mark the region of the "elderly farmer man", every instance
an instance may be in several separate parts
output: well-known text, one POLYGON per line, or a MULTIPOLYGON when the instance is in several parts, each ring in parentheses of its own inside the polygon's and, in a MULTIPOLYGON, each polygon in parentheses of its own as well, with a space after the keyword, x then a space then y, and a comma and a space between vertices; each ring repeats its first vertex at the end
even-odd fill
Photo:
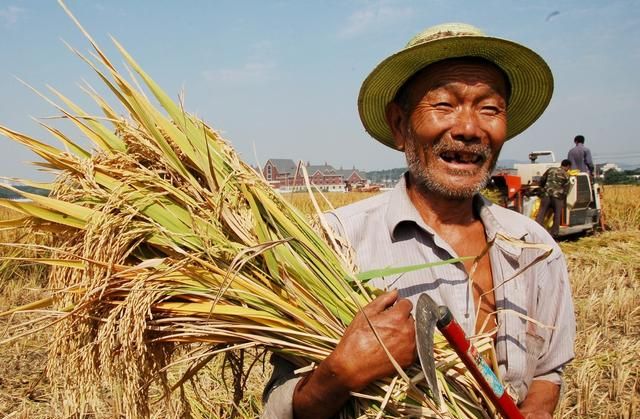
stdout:
MULTIPOLYGON (((522 132, 538 118, 549 103, 554 83, 548 66, 535 52, 514 42, 486 36, 476 28, 466 24, 446 24, 424 30, 403 49, 378 65, 363 83, 358 102, 361 120, 369 134, 385 145, 405 153, 409 170, 393 191, 343 208, 328 215, 329 222, 352 244, 361 270, 410 265, 470 255, 479 255, 496 234, 552 246, 551 256, 507 282, 510 277, 533 262, 541 254, 537 250, 521 248, 506 240, 498 240, 480 261, 469 285, 470 262, 452 264, 380 279, 373 285, 390 290, 364 308, 389 351, 404 368, 416 359, 413 307, 418 295, 426 291, 437 303, 447 305, 468 335, 475 335, 486 322, 488 330, 494 330, 499 369, 509 391, 527 417, 550 417, 559 399, 563 366, 574 357, 575 322, 564 256, 547 232, 532 220, 490 203, 477 193, 486 185, 504 142, 522 132)), ((312 372, 296 378, 285 361, 274 356, 275 372, 266 390, 265 418, 328 418, 337 413, 352 393, 379 378, 396 373, 361 313, 352 322, 334 351, 312 372)))

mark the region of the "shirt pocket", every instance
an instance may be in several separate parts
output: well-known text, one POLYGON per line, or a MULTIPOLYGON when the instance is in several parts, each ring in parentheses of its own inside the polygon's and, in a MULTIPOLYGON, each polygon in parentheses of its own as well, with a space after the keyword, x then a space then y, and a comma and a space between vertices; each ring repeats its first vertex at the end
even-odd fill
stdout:
POLYGON ((525 359, 525 368, 524 370, 523 381, 527 388, 529 388, 533 379, 537 366, 545 344, 545 338, 534 331, 530 329, 526 332, 525 339, 526 350, 525 359))

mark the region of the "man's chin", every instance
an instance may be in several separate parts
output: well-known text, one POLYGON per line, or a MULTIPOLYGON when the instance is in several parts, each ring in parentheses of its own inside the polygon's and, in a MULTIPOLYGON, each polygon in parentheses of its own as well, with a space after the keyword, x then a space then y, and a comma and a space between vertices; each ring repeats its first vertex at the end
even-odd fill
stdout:
POLYGON ((424 193, 428 196, 435 194, 448 199, 459 200, 466 200, 471 198, 485 187, 490 179, 490 174, 495 164, 495 160, 484 161, 482 165, 468 165, 472 167, 461 167, 462 165, 451 165, 439 159, 428 159, 428 164, 422 164, 420 160, 410 152, 409 147, 406 152, 409 171, 414 184, 424 193))

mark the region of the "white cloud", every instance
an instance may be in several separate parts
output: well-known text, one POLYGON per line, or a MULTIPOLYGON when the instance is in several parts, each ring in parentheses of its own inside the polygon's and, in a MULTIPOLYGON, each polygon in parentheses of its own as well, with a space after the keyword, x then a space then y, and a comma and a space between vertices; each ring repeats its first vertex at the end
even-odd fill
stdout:
POLYGON ((409 17, 413 14, 413 10, 409 7, 394 7, 380 2, 368 3, 364 8, 354 12, 350 15, 346 24, 337 34, 342 37, 352 37, 364 33, 374 27, 386 26, 403 20, 409 17))
POLYGON ((272 77, 273 71, 276 67, 275 61, 266 61, 264 62, 246 62, 243 66, 236 68, 226 68, 210 71, 205 71, 203 74, 208 81, 218 81, 234 83, 241 83, 260 82, 268 80, 272 77))
POLYGON ((273 55, 273 47, 271 42, 267 41, 259 41, 252 46, 251 52, 244 63, 238 67, 228 68, 223 68, 212 70, 204 70, 203 77, 210 82, 222 82, 240 84, 244 84, 259 83, 273 79, 277 68, 277 63, 273 55))
POLYGON ((11 5, 3 9, 0 9, 0 21, 2 25, 6 28, 16 24, 18 20, 20 15, 26 11, 18 6, 11 5))

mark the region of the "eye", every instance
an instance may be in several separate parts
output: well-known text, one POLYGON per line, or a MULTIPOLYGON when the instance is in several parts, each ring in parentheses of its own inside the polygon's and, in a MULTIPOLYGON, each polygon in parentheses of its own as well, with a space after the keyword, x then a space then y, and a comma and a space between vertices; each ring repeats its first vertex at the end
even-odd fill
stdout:
POLYGON ((500 107, 492 105, 484 105, 486 106, 482 106, 481 111, 483 114, 488 115, 496 115, 500 113, 501 113, 502 109, 500 107))
POLYGON ((451 108, 452 106, 452 104, 448 102, 442 101, 440 102, 438 102, 433 105, 436 108, 440 108, 444 109, 447 108, 451 108))

